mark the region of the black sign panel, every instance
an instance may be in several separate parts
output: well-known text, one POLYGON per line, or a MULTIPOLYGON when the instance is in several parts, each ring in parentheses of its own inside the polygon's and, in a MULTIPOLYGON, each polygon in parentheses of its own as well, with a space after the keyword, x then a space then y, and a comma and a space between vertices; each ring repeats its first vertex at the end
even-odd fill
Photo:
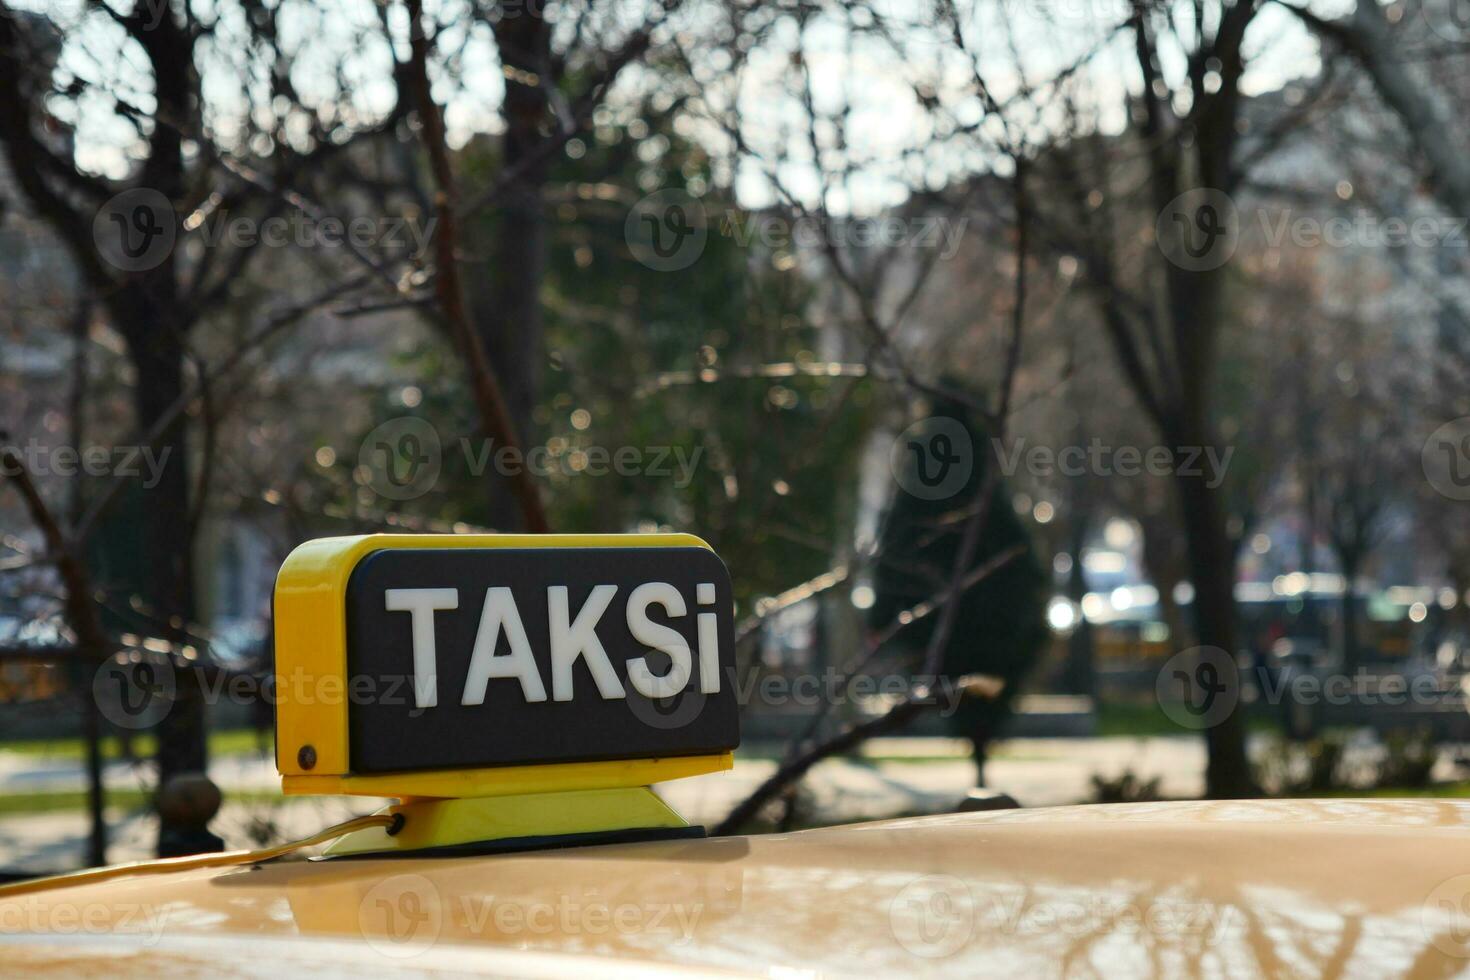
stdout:
POLYGON ((738 709, 733 683, 733 603, 728 573, 719 558, 707 549, 631 547, 560 549, 385 549, 366 556, 353 571, 347 588, 348 712, 351 769, 363 773, 713 754, 738 746, 738 709))

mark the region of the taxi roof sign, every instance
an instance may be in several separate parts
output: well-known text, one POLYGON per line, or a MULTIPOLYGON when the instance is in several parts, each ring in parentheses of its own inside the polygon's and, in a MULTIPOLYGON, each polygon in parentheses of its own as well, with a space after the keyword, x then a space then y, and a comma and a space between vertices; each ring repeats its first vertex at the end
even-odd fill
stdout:
POLYGON ((728 768, 738 740, 738 712, 733 685, 733 604, 727 571, 708 545, 693 535, 414 535, 325 538, 303 543, 284 562, 275 589, 277 761, 286 793, 458 798, 631 787, 728 768))

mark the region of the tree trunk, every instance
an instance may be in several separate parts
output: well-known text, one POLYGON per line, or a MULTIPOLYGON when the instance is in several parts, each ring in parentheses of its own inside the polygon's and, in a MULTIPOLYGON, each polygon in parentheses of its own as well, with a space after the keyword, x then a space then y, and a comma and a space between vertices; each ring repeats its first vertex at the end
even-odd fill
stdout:
POLYGON ((85 691, 83 708, 83 733, 85 746, 88 793, 87 805, 89 824, 87 864, 94 867, 107 864, 107 828, 105 820, 105 798, 104 767, 101 746, 100 710, 95 698, 91 696, 90 676, 83 680, 79 690, 85 691))
MULTIPOLYGON (((1182 475, 1176 466, 1174 481, 1179 496, 1189 549, 1189 564, 1195 591, 1194 607, 1196 632, 1200 646, 1216 647, 1233 657, 1237 654, 1235 626, 1233 549, 1227 531, 1219 487, 1211 488, 1202 475, 1182 475)), ((1227 799, 1253 796, 1257 793, 1245 749, 1244 712, 1238 701, 1228 716, 1206 731, 1208 754, 1205 791, 1210 798, 1227 799)), ((1175 446, 1204 445, 1203 441, 1182 440, 1175 446)))
MULTIPOLYGON (((145 571, 138 585, 151 633, 179 647, 189 643, 187 630, 196 616, 189 522, 183 518, 191 511, 184 425, 181 419, 162 434, 152 448, 161 464, 155 486, 144 486, 137 526, 137 545, 145 571)), ((134 405, 138 429, 148 432, 185 392, 183 329, 172 317, 172 274, 167 264, 159 272, 128 284, 110 305, 115 324, 126 340, 136 373, 134 405)), ((175 703, 156 728, 159 788, 181 773, 204 772, 208 761, 203 691, 191 671, 177 671, 174 679, 175 703)), ((161 821, 160 840, 179 829, 161 821)))
POLYGON ((976 769, 976 787, 983 788, 987 785, 985 775, 986 765, 988 761, 988 747, 993 738, 993 732, 989 724, 982 723, 975 726, 970 735, 970 739, 972 746, 972 759, 976 769))
MULTIPOLYGON (((104 771, 101 742, 101 722, 99 706, 91 691, 94 666, 84 660, 72 669, 73 690, 83 692, 81 709, 87 780, 87 808, 89 823, 87 864, 94 867, 106 864, 107 838, 104 771)), ((72 357, 72 376, 68 399, 69 443, 76 448, 87 444, 86 409, 89 391, 87 349, 92 311, 92 300, 88 297, 80 301, 71 323, 72 357)), ((85 506, 85 484, 81 479, 70 480, 67 505, 68 523, 74 529, 82 518, 85 506)), ((92 649, 91 653, 98 662, 106 655, 105 649, 92 649)))
POLYGON ((1072 565, 1068 574, 1067 597, 1078 609, 1076 625, 1068 639, 1066 668, 1064 672, 1063 688, 1068 693, 1094 697, 1096 692, 1093 635, 1087 617, 1081 613, 1082 601, 1086 593, 1085 571, 1083 565, 1083 547, 1085 543, 1087 524, 1086 520, 1077 520, 1071 538, 1072 565))
POLYGON ((1357 638, 1357 612, 1354 588, 1358 573, 1359 561, 1345 554, 1340 559, 1342 567, 1343 591, 1341 604, 1342 626, 1342 643, 1341 660, 1343 673, 1353 675, 1359 667, 1360 659, 1357 638))
MULTIPOLYGON (((155 624, 162 636, 178 647, 190 643, 186 630, 196 617, 191 546, 187 524, 180 516, 188 514, 190 499, 183 427, 177 426, 160 440, 156 451, 170 453, 158 486, 148 491, 142 519, 142 551, 147 557, 148 577, 143 598, 166 622, 155 624)), ((190 672, 180 672, 175 680, 176 703, 158 727, 159 786, 178 773, 204 771, 207 761, 202 691, 190 672)), ((180 345, 164 339, 146 356, 138 358, 138 412, 144 428, 152 425, 183 392, 184 384, 180 345)))
MULTIPOLYGON (((546 265, 546 226, 544 218, 544 191, 549 161, 538 154, 538 147, 547 137, 543 130, 549 114, 544 85, 554 83, 548 76, 550 33, 538 7, 527 6, 522 16, 501 18, 494 27, 502 64, 508 68, 503 113, 505 128, 502 149, 502 172, 513 177, 504 196, 491 249, 491 264, 484 274, 471 277, 471 305, 490 363, 495 364, 510 414, 523 446, 534 443, 532 413, 539 394, 544 344, 540 293, 546 265), (534 75, 540 82, 525 83, 534 75)), ((518 528, 524 526, 514 497, 508 492, 494 495, 490 522, 498 528, 518 528)))

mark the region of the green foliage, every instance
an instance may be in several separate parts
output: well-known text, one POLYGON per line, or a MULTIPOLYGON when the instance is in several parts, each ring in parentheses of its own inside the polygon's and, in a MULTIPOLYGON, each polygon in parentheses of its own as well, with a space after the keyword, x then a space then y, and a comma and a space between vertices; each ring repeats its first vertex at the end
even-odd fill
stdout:
MULTIPOLYGON (((809 318, 815 290, 787 255, 741 245, 728 230, 735 207, 713 192, 708 158, 646 106, 622 120, 607 118, 552 167, 547 187, 548 255, 542 295, 545 358, 526 444, 546 444, 555 462, 551 476, 539 481, 554 530, 569 532, 671 529, 697 533, 711 543, 731 567, 739 608, 826 571, 840 543, 850 535, 861 443, 871 425, 869 381, 829 377, 817 366, 818 331, 809 318), (707 244, 697 261, 681 271, 656 271, 636 261, 624 236, 632 205, 648 191, 671 188, 699 196, 708 220, 707 244), (630 448, 642 465, 637 473, 587 473, 589 453, 604 459, 630 448)), ((443 432, 479 438, 462 365, 441 343, 414 352, 401 367, 403 377, 421 379, 422 401, 415 410, 443 432)), ((459 446, 446 439, 443 473, 434 492, 405 506, 414 513, 450 522, 488 524, 487 474, 476 475, 459 446)), ((476 143, 462 154, 467 187, 494 178, 494 148, 476 143)), ((492 208, 466 227, 469 251, 485 255, 497 218, 492 208)), ((406 412, 385 396, 373 424, 406 412)))
POLYGON ((1351 730, 1333 729, 1305 742, 1289 742, 1278 739, 1268 742, 1256 761, 1259 784, 1272 793, 1295 796, 1317 796, 1352 791, 1421 790, 1431 786, 1431 774, 1438 752, 1432 732, 1426 729, 1389 732, 1382 737, 1381 751, 1374 753, 1364 751, 1348 752, 1355 733, 1351 730))
MULTIPOLYGON (((1005 690, 994 700, 966 699, 952 718, 958 732, 982 743, 994 736, 1000 723, 1007 717, 1021 681, 1036 664, 1046 641, 1045 608, 1049 586, 1028 535, 1014 511, 1004 482, 997 478, 971 566, 976 568, 1019 545, 1022 551, 964 591, 942 659, 942 672, 954 676, 979 672, 1004 678, 1005 690)), ((968 482, 952 497, 930 501, 898 490, 882 534, 870 621, 876 630, 885 628, 906 610, 946 590, 961 548, 966 523, 980 503, 988 456, 986 434, 960 405, 937 406, 932 417, 950 417, 960 422, 970 434, 975 460, 968 482)), ((936 612, 899 631, 894 643, 912 661, 920 660, 930 643, 940 617, 936 612)))
POLYGON ((1315 795, 1347 788, 1351 785, 1344 762, 1344 758, 1350 733, 1334 729, 1306 742, 1290 742, 1279 738, 1268 741, 1256 762, 1257 782, 1269 792, 1282 795, 1315 795))
POLYGON ((1384 755, 1379 764, 1379 770, 1376 786, 1419 789, 1430 785, 1432 772, 1438 753, 1431 730, 1426 729, 1389 733, 1384 740, 1384 755))
POLYGON ((1145 779, 1136 775, 1132 769, 1127 769, 1113 779, 1100 774, 1094 774, 1091 778, 1093 790, 1093 803, 1119 803, 1152 802, 1160 799, 1159 789, 1161 780, 1157 777, 1145 779))

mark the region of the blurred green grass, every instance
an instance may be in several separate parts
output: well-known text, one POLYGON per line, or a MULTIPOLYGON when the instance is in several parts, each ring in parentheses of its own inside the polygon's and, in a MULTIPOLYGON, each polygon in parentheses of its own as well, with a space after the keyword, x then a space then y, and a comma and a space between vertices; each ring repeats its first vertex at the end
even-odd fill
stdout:
MULTIPOLYGON (((1157 703, 1152 701, 1145 703, 1101 703, 1097 712, 1097 737, 1198 736, 1199 733, 1182 727, 1168 717, 1157 703)), ((1246 715, 1246 728, 1252 732, 1281 732, 1281 725, 1278 719, 1262 713, 1252 712, 1246 715)))
MULTIPOLYGON (((0 739, 0 751, 61 760, 81 760, 84 755, 84 742, 79 736, 55 739, 0 739)), ((258 751, 262 743, 260 734, 250 728, 211 732, 208 737, 209 751, 212 756, 230 755, 258 751)), ((132 738, 133 754, 139 758, 150 758, 156 750, 156 739, 152 734, 142 733, 132 738)), ((109 734, 101 740, 104 759, 112 760, 124 758, 121 739, 109 734)), ((263 743, 269 747, 272 743, 272 737, 267 735, 263 743)))
MULTIPOLYGON (((33 815, 57 812, 81 812, 87 807, 87 793, 79 791, 53 791, 0 795, 0 817, 33 815)), ((109 789, 105 796, 105 805, 110 809, 139 810, 151 807, 151 794, 141 789, 109 789)), ((264 802, 285 799, 279 791, 258 790, 238 790, 227 793, 227 802, 264 802)))
MULTIPOLYGON (((0 793, 0 817, 84 810, 87 804, 87 792, 79 790, 45 790, 30 792, 0 793)), ((41 760, 80 762, 84 756, 84 741, 78 737, 54 739, 18 739, 0 740, 0 753, 12 753, 41 760)), ((213 757, 259 752, 262 744, 259 734, 250 728, 212 732, 209 736, 209 751, 213 757)), ((109 808, 142 809, 151 805, 148 792, 134 788, 113 788, 106 792, 106 804, 109 808)), ((132 738, 132 750, 135 758, 151 759, 156 747, 154 735, 143 733, 132 738)), ((282 798, 278 790, 230 791, 228 798, 235 801, 263 801, 282 798)), ((123 742, 115 736, 105 736, 101 742, 104 759, 111 761, 124 759, 123 742)), ((272 741, 268 737, 264 743, 269 750, 272 741)))

